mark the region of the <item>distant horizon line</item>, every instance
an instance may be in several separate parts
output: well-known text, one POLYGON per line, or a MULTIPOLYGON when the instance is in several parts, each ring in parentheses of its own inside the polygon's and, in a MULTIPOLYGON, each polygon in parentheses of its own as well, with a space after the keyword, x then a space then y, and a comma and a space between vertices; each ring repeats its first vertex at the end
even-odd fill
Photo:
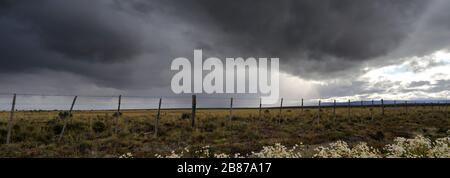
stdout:
MULTIPOLYGON (((326 102, 319 105, 312 105, 296 106, 290 105, 261 107, 261 109, 301 109, 303 108, 308 109, 315 108, 313 109, 320 108, 334 108, 334 103, 326 102)), ((358 108, 381 107, 393 107, 391 106, 400 107, 404 107, 405 103, 387 103, 381 104, 381 102, 372 104, 365 104, 361 105, 360 102, 350 102, 350 107, 354 108, 358 108)), ((444 103, 437 102, 427 103, 421 102, 423 103, 406 103, 408 107, 409 106, 415 107, 420 106, 449 106, 450 102, 442 102, 444 103)), ((24 112, 44 112, 61 111, 65 111, 68 109, 15 109, 15 111, 24 112)), ((158 110, 157 108, 122 108, 121 111, 129 111, 158 110)), ((230 107, 197 107, 196 110, 216 110, 214 109, 223 110, 230 109, 230 107)), ((72 111, 107 111, 116 112, 118 109, 75 109, 72 111)), ((187 107, 166 107, 159 110, 190 110, 193 108, 187 107)), ((342 102, 336 102, 336 108, 344 108, 349 106, 348 103, 342 102)), ((241 110, 250 109, 259 109, 259 107, 234 107, 231 109, 243 109, 241 110)), ((0 112, 10 112, 10 110, 0 110, 0 112)), ((393 100, 383 100, 386 101, 395 101, 393 100)))

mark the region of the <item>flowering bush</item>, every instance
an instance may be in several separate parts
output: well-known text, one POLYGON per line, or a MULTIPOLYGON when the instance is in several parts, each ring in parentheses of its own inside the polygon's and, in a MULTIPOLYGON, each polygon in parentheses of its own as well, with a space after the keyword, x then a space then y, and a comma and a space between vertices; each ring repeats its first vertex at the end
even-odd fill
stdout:
POLYGON ((160 158, 182 158, 184 154, 183 152, 182 152, 178 154, 174 152, 176 151, 171 151, 171 154, 164 156, 157 154, 155 154, 155 157, 160 158))
MULTIPOLYGON (((393 143, 385 146, 383 150, 383 153, 376 149, 367 145, 367 143, 361 142, 352 147, 350 147, 345 141, 338 141, 328 144, 328 146, 322 146, 315 149, 315 153, 313 157, 320 158, 379 158, 383 157, 394 158, 400 157, 415 158, 427 157, 440 158, 450 158, 450 137, 446 137, 437 139, 433 142, 429 139, 419 135, 414 138, 410 139, 399 137, 395 138, 393 143)), ((194 152, 194 156, 202 158, 206 157, 221 158, 242 158, 246 157, 257 158, 298 158, 302 157, 303 148, 302 144, 293 146, 292 148, 288 148, 277 142, 274 146, 264 146, 260 151, 252 153, 248 155, 241 155, 238 153, 233 155, 229 155, 224 153, 219 153, 211 154, 210 147, 208 146, 200 147, 202 148, 194 152)), ((185 153, 189 153, 189 149, 187 148, 179 153, 172 152, 168 156, 154 155, 159 158, 180 158, 186 156, 185 153)), ((131 153, 126 153, 128 154, 132 157, 131 153)))
POLYGON ((381 154, 378 150, 368 146, 366 143, 360 143, 352 148, 349 147, 348 144, 342 141, 339 141, 332 143, 327 147, 320 147, 316 149, 317 153, 313 157, 331 158, 339 158, 343 157, 350 158, 376 158, 380 157, 397 158, 403 157, 408 158, 423 158, 427 157, 446 158, 450 158, 450 137, 441 138, 437 139, 433 142, 431 140, 420 135, 419 135, 412 139, 407 139, 402 137, 398 137, 394 139, 394 143, 384 146, 385 155, 381 154))
POLYGON ((379 151, 369 146, 365 143, 360 143, 355 146, 351 149, 346 142, 342 141, 338 141, 333 143, 332 143, 327 147, 320 147, 314 150, 318 152, 314 156, 314 157, 325 158, 374 158, 381 157, 379 151))
POLYGON ((157 154, 155 154, 155 157, 158 158, 181 158, 183 157, 185 153, 189 153, 189 149, 186 147, 185 146, 184 150, 179 153, 174 152, 176 151, 171 151, 171 153, 170 154, 165 156, 157 154))
POLYGON ((450 157, 450 149, 449 147, 450 143, 450 137, 448 137, 437 139, 433 142, 431 140, 420 135, 419 135, 412 139, 407 139, 399 137, 395 139, 393 144, 389 144, 385 148, 387 152, 386 157, 396 158, 400 157, 413 158, 436 157, 450 157))
POLYGON ((133 158, 133 157, 132 153, 126 153, 120 156, 118 157, 121 158, 133 158))
POLYGON ((381 156, 380 152, 376 149, 367 145, 367 143, 360 143, 353 147, 351 153, 352 157, 357 158, 377 158, 381 157, 381 156))
POLYGON ((230 156, 229 155, 224 153, 219 153, 221 154, 214 154, 214 158, 230 158, 230 156))
POLYGON ((224 153, 220 153, 218 154, 214 154, 213 157, 216 158, 244 158, 246 157, 239 154, 241 153, 237 153, 233 155, 229 155, 224 153))
POLYGON ((321 146, 314 150, 318 152, 318 153, 314 155, 314 157, 331 158, 331 157, 335 158, 346 157, 350 154, 351 150, 348 146, 346 142, 342 141, 336 141, 338 142, 330 143, 328 147, 323 147, 321 146))
POLYGON ((202 148, 194 152, 195 155, 197 155, 197 157, 202 158, 209 158, 211 156, 210 153, 210 146, 207 145, 207 146, 200 147, 202 148))
POLYGON ((443 158, 450 158, 450 137, 446 137, 444 138, 440 138, 435 140, 433 147, 428 151, 428 157, 443 158))
POLYGON ((296 145, 290 149, 287 148, 279 143, 277 143, 273 146, 264 146, 262 150, 258 152, 252 152, 252 154, 248 157, 263 158, 299 158, 302 156, 301 155, 298 149, 298 145, 296 145))

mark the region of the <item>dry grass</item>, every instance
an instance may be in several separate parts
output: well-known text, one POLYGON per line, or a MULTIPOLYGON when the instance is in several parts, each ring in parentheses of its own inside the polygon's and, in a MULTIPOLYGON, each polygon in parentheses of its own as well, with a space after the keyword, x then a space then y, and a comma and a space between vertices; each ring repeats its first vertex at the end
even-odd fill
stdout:
POLYGON ((306 150, 338 140, 343 140, 350 144, 362 141, 376 148, 391 143, 395 137, 403 137, 410 138, 420 134, 432 139, 449 136, 450 126, 450 111, 443 106, 425 106, 408 106, 408 114, 403 106, 385 108, 385 116, 381 116, 381 110, 377 107, 352 107, 349 118, 346 107, 338 108, 334 119, 332 108, 323 108, 319 116, 318 108, 309 108, 302 110, 298 108, 283 108, 281 120, 279 116, 279 109, 263 109, 262 118, 258 118, 258 109, 233 109, 233 120, 229 120, 229 111, 220 109, 199 109, 197 113, 196 128, 192 130, 189 118, 182 118, 183 114, 189 116, 191 110, 162 110, 158 138, 154 137, 155 110, 127 110, 123 112, 118 124, 118 134, 114 133, 115 124, 114 111, 74 111, 62 143, 57 143, 57 137, 63 125, 63 121, 57 117, 59 111, 16 111, 11 145, 5 145, 7 120, 10 112, 0 112, 0 157, 116 157, 125 153, 132 152, 135 157, 152 157, 156 154, 166 154, 173 150, 181 150, 188 146, 192 151, 209 144, 212 152, 232 154, 237 153, 245 154, 256 150, 260 150, 263 146, 278 143, 289 146, 302 142, 306 146, 306 150))

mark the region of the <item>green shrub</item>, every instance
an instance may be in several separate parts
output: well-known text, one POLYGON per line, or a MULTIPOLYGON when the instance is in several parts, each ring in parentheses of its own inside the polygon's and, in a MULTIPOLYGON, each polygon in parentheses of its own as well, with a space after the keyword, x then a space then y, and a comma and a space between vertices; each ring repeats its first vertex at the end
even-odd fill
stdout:
POLYGON ((93 143, 84 141, 82 142, 78 145, 78 149, 81 153, 85 153, 91 150, 92 148, 92 144, 93 143))
POLYGON ((70 121, 67 125, 67 129, 73 131, 85 131, 86 129, 86 125, 84 123, 80 122, 76 121, 78 122, 73 121, 71 123, 70 121))
POLYGON ((113 115, 113 117, 118 117, 122 115, 122 113, 120 112, 115 112, 113 115))
POLYGON ((190 119, 191 118, 191 114, 189 113, 182 113, 181 118, 182 119, 190 119))
POLYGON ((54 136, 55 135, 57 135, 61 133, 63 126, 62 124, 55 124, 52 128, 54 136))
POLYGON ((92 130, 93 128, 94 132, 99 133, 104 132, 106 130, 106 126, 103 122, 97 121, 93 123, 92 130))
POLYGON ((70 112, 66 111, 62 111, 64 112, 59 112, 58 115, 59 118, 62 119, 68 118, 70 114, 70 117, 73 115, 68 113, 70 112))

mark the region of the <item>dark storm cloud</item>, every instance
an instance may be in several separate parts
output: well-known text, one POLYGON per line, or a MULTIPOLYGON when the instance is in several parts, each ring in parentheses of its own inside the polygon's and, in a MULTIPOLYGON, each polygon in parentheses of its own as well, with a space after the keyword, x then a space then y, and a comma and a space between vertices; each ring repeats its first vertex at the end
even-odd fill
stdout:
POLYGON ((385 54, 397 46, 411 30, 411 26, 415 19, 419 17, 426 5, 424 1, 377 1, 365 0, 353 1, 277 1, 265 0, 256 2, 252 0, 247 0, 230 2, 226 1, 209 1, 198 1, 201 5, 225 32, 233 33, 240 37, 245 37, 244 40, 250 40, 253 47, 266 51, 290 52, 297 50, 308 52, 311 58, 320 59, 329 56, 353 60, 361 60, 385 54))
MULTIPOLYGON (((107 1, 63 1, 45 0, 43 1, 3 1, 0 5, 0 43, 0 73, 14 75, 18 73, 29 73, 51 77, 63 77, 65 76, 48 76, 38 71, 52 70, 72 73, 88 80, 82 80, 86 83, 92 82, 102 87, 124 88, 128 85, 130 89, 135 87, 135 79, 131 78, 134 68, 132 62, 145 53, 150 53, 154 50, 160 48, 156 42, 145 42, 143 36, 147 35, 142 21, 129 14, 116 9, 112 3, 104 3, 107 1)), ((80 85, 71 81, 72 77, 65 80, 73 85, 80 85)), ((10 77, 2 74, 2 80, 10 77)))
MULTIPOLYGON (((63 55, 72 59, 87 60, 93 62, 99 61, 103 62, 114 61, 127 60, 136 56, 143 52, 144 48, 141 45, 141 41, 138 35, 140 26, 132 19, 122 15, 106 5, 95 1, 49 1, 20 1, 13 3, 5 3, 3 13, 3 22, 7 20, 5 27, 10 29, 9 33, 3 34, 12 36, 10 40, 14 40, 14 36, 17 37, 33 34, 35 39, 30 38, 28 44, 33 40, 37 40, 44 50, 52 51, 63 55)), ((19 43, 27 43, 25 40, 19 43)), ((19 48, 12 52, 18 52, 19 48)), ((6 43, 11 41, 3 41, 6 43)))
POLYGON ((450 39, 450 33, 448 33, 450 29, 450 24, 448 20, 450 18, 450 14, 448 10, 450 7, 450 2, 446 0, 434 0, 429 6, 427 11, 417 20, 417 24, 414 28, 414 32, 410 34, 408 39, 401 46, 398 50, 393 53, 393 57, 411 55, 411 54, 420 56, 422 55, 426 55, 439 49, 447 49, 450 47, 450 43, 448 39, 450 39))
MULTIPOLYGON (((51 0, 35 1, 0 1, 0 70, 0 81, 18 73, 32 73, 39 76, 40 71, 50 70, 73 74, 68 79, 79 77, 78 83, 94 83, 99 86, 124 90, 132 88, 143 90, 147 88, 167 86, 170 82, 169 67, 171 59, 182 56, 192 58, 192 49, 203 48, 205 56, 230 57, 280 57, 282 69, 308 79, 319 79, 351 76, 360 71, 357 67, 367 61, 385 56, 400 48, 398 55, 409 55, 406 46, 411 46, 418 41, 434 42, 439 39, 439 43, 426 48, 437 49, 450 44, 449 39, 439 38, 441 34, 448 33, 447 11, 437 8, 434 1, 410 0, 347 0, 343 1, 327 0, 318 1, 306 0, 258 0, 222 1, 199 0, 169 1, 157 0, 152 1, 136 0, 93 1, 83 0, 63 1, 51 0), (430 37, 428 30, 435 34, 430 37)), ((424 45, 414 45, 415 50, 425 48, 424 45)), ((362 88, 354 87, 356 92, 362 88)), ((45 76, 52 77, 46 72, 45 76)))
MULTIPOLYGON (((285 65, 296 63, 300 66, 302 61, 312 60, 314 64, 321 63, 329 63, 333 64, 336 60, 341 61, 351 61, 354 65, 328 65, 320 70, 326 77, 328 72, 344 70, 358 64, 362 61, 385 55, 397 48, 413 29, 413 25, 425 10, 429 2, 421 1, 373 1, 369 0, 357 1, 352 0, 346 1, 275 1, 265 0, 256 2, 251 0, 229 2, 225 1, 197 1, 213 20, 224 32, 236 37, 235 42, 231 45, 242 50, 245 55, 251 55, 259 52, 271 56, 279 56, 285 65)), ((310 70, 299 67, 291 69, 302 75, 307 75, 310 70)))

